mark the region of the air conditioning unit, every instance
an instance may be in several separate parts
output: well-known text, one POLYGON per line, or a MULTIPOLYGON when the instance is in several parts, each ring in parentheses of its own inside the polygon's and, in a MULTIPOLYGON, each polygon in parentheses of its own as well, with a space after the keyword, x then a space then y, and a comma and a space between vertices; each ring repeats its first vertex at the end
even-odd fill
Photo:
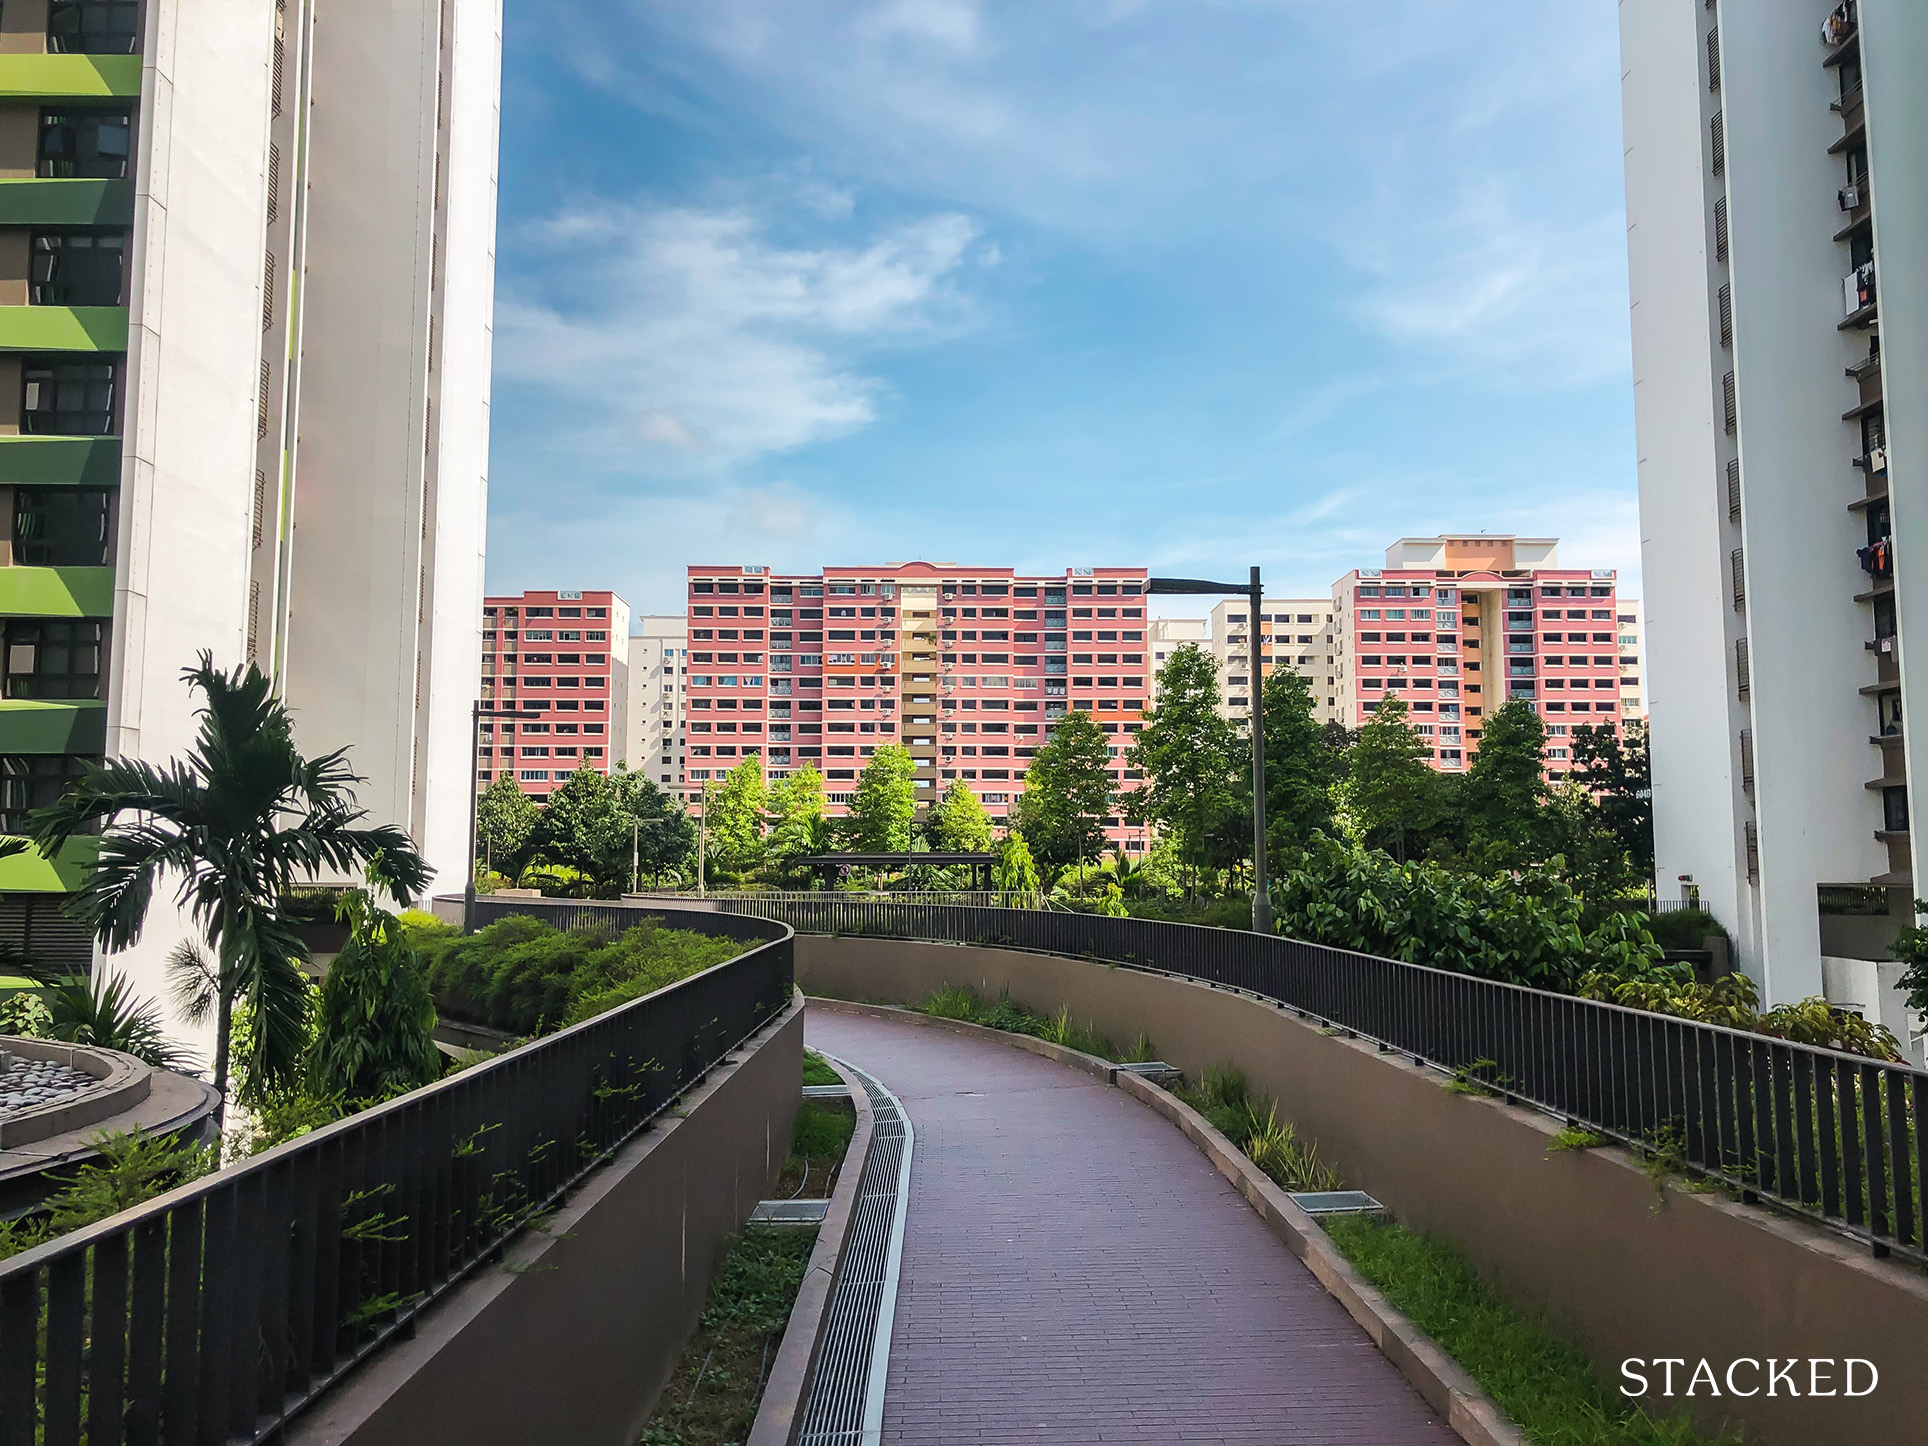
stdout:
POLYGON ((1844 212, 1849 212, 1859 208, 1864 203, 1864 186, 1860 183, 1853 183, 1839 189, 1838 194, 1839 209, 1844 212))

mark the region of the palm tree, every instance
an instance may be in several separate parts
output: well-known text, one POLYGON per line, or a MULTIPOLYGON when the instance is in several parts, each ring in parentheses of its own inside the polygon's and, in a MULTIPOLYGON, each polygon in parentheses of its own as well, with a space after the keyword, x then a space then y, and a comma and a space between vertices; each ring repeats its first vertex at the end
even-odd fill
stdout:
POLYGON ((345 749, 307 760, 295 749, 289 713, 255 665, 222 673, 205 651, 182 678, 204 697, 199 738, 187 755, 162 766, 123 758, 92 766, 59 801, 28 819, 33 842, 50 857, 70 839, 102 826, 98 859, 68 907, 111 953, 137 943, 157 886, 173 877, 176 905, 187 912, 213 952, 215 1032, 214 1084, 225 1108, 234 1002, 246 997, 251 1011, 247 1066, 251 1078, 263 1083, 290 1078, 298 1066, 308 1030, 309 991, 300 969, 306 946, 280 905, 291 885, 325 870, 356 872, 379 856, 390 893, 403 905, 423 892, 432 873, 405 831, 395 825, 359 826, 366 812, 355 806, 353 786, 362 780, 349 769, 345 749))

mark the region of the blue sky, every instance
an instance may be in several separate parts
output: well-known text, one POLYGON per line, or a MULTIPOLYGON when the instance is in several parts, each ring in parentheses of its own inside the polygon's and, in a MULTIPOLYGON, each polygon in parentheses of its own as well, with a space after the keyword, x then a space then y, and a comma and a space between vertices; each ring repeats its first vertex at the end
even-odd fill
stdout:
POLYGON ((505 52, 489 587, 614 586, 639 611, 678 610, 687 563, 744 562, 791 568, 918 557, 1034 568, 1136 564, 1196 575, 1265 566, 1269 589, 1317 593, 1400 535, 1476 529, 1560 536, 1568 565, 1621 567, 1632 592, 1638 569, 1614 6, 1561 0, 509 0, 505 52))

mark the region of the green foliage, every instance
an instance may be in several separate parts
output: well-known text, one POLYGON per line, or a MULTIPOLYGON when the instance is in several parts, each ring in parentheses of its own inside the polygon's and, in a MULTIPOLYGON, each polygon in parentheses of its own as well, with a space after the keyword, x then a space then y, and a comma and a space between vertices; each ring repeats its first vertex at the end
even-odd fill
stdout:
POLYGON ((1039 887, 1039 874, 1023 833, 1018 828, 1010 828, 998 846, 999 859, 994 869, 994 883, 999 890, 1018 893, 1035 893, 1039 887))
POLYGON ((379 1097, 358 1101, 354 1108, 337 1096, 319 1096, 294 1088, 283 1088, 272 1091, 250 1103, 247 1111, 245 1128, 230 1128, 225 1144, 230 1159, 246 1158, 311 1132, 355 1112, 355 1108, 378 1102, 379 1097))
POLYGON ((361 780, 348 766, 346 749, 307 759, 295 748, 292 721, 270 679, 253 666, 221 673, 206 652, 183 678, 201 696, 200 731, 189 753, 164 765, 120 757, 90 767, 57 801, 30 816, 35 845, 52 857, 73 837, 100 832, 98 858, 67 906, 110 954, 138 942, 156 889, 172 881, 175 901, 212 947, 211 986, 204 1005, 215 1017, 214 1085, 226 1098, 234 1005, 245 999, 254 1015, 246 1067, 263 1084, 289 1079, 299 1068, 309 1020, 309 991, 301 969, 307 950, 280 902, 298 882, 324 872, 346 872, 381 857, 397 904, 424 894, 432 873, 404 829, 394 824, 365 825, 352 791, 361 780))
POLYGON ((844 847, 859 852, 908 852, 912 845, 912 828, 915 811, 914 763, 908 751, 899 744, 882 744, 860 773, 841 830, 844 847))
POLYGON ((856 1121, 852 1111, 814 1100, 806 1100, 799 1108, 793 1126, 791 1153, 815 1161, 822 1161, 842 1156, 852 1137, 856 1121))
POLYGON ((0 1259, 108 1218, 209 1173, 217 1165, 213 1150, 135 1131, 97 1135, 90 1142, 98 1158, 78 1168, 72 1179, 32 1216, 0 1223, 0 1259))
POLYGON ((1129 748, 1128 762, 1145 775, 1145 782, 1121 801, 1132 816, 1154 822, 1173 839, 1180 859, 1194 870, 1206 863, 1211 840, 1233 820, 1238 806, 1240 779, 1249 768, 1246 750, 1232 724, 1217 712, 1221 701, 1215 662, 1203 648, 1189 642, 1176 649, 1157 675, 1156 705, 1144 713, 1144 724, 1129 748))
POLYGON ((1530 702, 1514 698, 1488 714, 1481 728, 1478 749, 1459 794, 1469 853, 1493 866, 1514 867, 1545 859, 1546 805, 1548 793, 1544 777, 1546 726, 1530 702))
POLYGON ((1599 1147, 1610 1143, 1608 1137, 1577 1127, 1569 1126, 1561 1129, 1549 1137, 1546 1149, 1547 1154, 1582 1151, 1599 1147))
POLYGON ((1385 854, 1321 838, 1280 879, 1273 898, 1280 931, 1292 937, 1492 979, 1544 988, 1567 989, 1589 961, 1579 898, 1561 877, 1542 866, 1488 876, 1458 874, 1432 863, 1399 864, 1385 854))
POLYGON ((338 916, 351 930, 347 941, 330 966, 320 991, 316 1037, 307 1059, 308 1088, 317 1096, 366 1101, 430 1083, 442 1074, 442 1057, 432 1038, 436 1017, 425 969, 409 938, 423 934, 423 925, 411 927, 380 907, 371 891, 357 889, 344 896, 338 916))
POLYGON ((1331 833, 1335 825, 1335 791, 1346 772, 1346 756, 1327 728, 1317 722, 1310 682, 1294 668, 1278 667, 1266 678, 1262 695, 1266 768, 1267 853, 1304 849, 1316 833, 1331 833))
POLYGON ((551 793, 537 823, 527 857, 534 865, 557 872, 546 877, 524 868, 525 885, 578 896, 611 897, 631 886, 633 856, 638 876, 652 880, 682 871, 694 847, 695 827, 680 805, 641 773, 630 771, 621 763, 606 777, 586 762, 551 793))
POLYGON ((46 1004, 35 991, 22 989, 0 1001, 0 1035, 27 1038, 49 1038, 48 1030, 51 1024, 51 1014, 46 1004))
POLYGON ((1700 949, 1705 938, 1711 936, 1727 937, 1727 930, 1707 911, 1696 908, 1672 910, 1651 916, 1647 922, 1648 931, 1663 949, 1700 949))
POLYGON ((822 1055, 814 1050, 806 1049, 803 1054, 802 1081, 803 1086, 842 1084, 841 1077, 822 1055))
POLYGON ((1914 905, 1917 923, 1901 930, 1891 947, 1892 956, 1905 965, 1899 981, 1899 988, 1906 993, 1908 1008, 1919 1013, 1928 1013, 1928 929, 1919 922, 1928 912, 1928 903, 1917 899, 1914 905))
POLYGON ((1655 867, 1649 732, 1645 720, 1627 719, 1619 732, 1609 725, 1575 727, 1570 740, 1576 778, 1595 796, 1600 820, 1613 839, 1617 851, 1626 859, 1629 876, 1637 880, 1651 879, 1655 867))
POLYGON ((990 816, 976 793, 963 779, 956 779, 931 808, 925 822, 925 833, 933 851, 990 852, 994 843, 994 830, 990 816))
POLYGON ((485 859, 491 868, 513 877, 528 863, 542 811, 523 791, 512 769, 504 768, 478 798, 476 826, 480 866, 485 859))
POLYGON ((729 772, 719 788, 705 792, 704 805, 706 858, 709 865, 733 873, 746 873, 757 867, 763 859, 763 816, 768 799, 760 755, 748 754, 729 772))
POLYGON ((126 976, 103 971, 89 979, 73 977, 30 961, 19 965, 43 984, 44 1031, 39 1037, 126 1053, 158 1069, 185 1070, 194 1063, 192 1052, 171 1040, 164 1029, 157 1002, 136 996, 126 976))
POLYGON ((1085 713, 1073 710, 1057 720, 1025 772, 1025 788, 1013 810, 1029 847, 1040 862, 1059 868, 1097 856, 1104 844, 1103 822, 1112 803, 1109 746, 1099 726, 1085 713))
MULTIPOLYGON (((1124 1058, 1112 1043, 1089 1027, 1074 1020, 1066 1007, 1054 1016, 1040 1015, 1013 1001, 1007 988, 994 1004, 988 1004, 974 991, 964 986, 945 985, 928 997, 919 1008, 926 1013, 1012 1033, 1023 1034, 1116 1063, 1124 1058)), ((1149 1040, 1141 1040, 1148 1048, 1149 1040)))
POLYGON ((801 857, 818 852, 825 819, 825 780, 815 766, 806 764, 771 785, 769 792, 769 832, 766 842, 767 851, 773 860, 786 865, 801 857))
POLYGON ((1446 821, 1450 810, 1449 783, 1431 767, 1432 746, 1412 728, 1405 703, 1395 695, 1384 699, 1361 730, 1348 756, 1348 775, 1343 790, 1343 801, 1373 846, 1387 848, 1399 860, 1446 821))
POLYGON ((1379 1216, 1328 1217, 1324 1228, 1344 1256, 1381 1292, 1466 1369, 1531 1441, 1546 1446, 1725 1446, 1738 1438, 1700 1436, 1685 1416, 1663 1421, 1648 1416, 1602 1383, 1583 1354, 1555 1336, 1542 1320, 1522 1316, 1501 1300, 1451 1247, 1379 1216))
POLYGON ((525 915, 504 918, 473 935, 428 941, 425 947, 433 996, 445 1014, 476 1020, 516 1036, 533 1036, 587 1018, 734 957, 746 948, 737 942, 659 926, 656 920, 632 927, 613 940, 593 929, 561 931, 525 915))
POLYGON ((1341 1179, 1337 1167, 1319 1161, 1316 1145, 1301 1139, 1289 1121, 1279 1121, 1275 1104, 1252 1092, 1243 1071, 1208 1065, 1197 1085, 1180 1085, 1173 1093, 1197 1111, 1283 1189, 1296 1192, 1340 1189, 1341 1179))

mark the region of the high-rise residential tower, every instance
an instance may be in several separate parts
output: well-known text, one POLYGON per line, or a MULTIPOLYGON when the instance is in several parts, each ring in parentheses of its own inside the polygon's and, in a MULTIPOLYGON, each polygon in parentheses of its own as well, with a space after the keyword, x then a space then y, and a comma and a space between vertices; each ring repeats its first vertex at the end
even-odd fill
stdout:
POLYGON ((629 701, 629 606, 612 591, 549 590, 485 597, 482 610, 481 707, 475 788, 485 791, 496 778, 512 775, 538 804, 581 766, 608 775, 626 752, 629 701))
POLYGON ((1652 731, 1659 888, 1700 900, 1734 933, 1738 957, 1773 1003, 1823 993, 1908 1029, 1882 959, 1922 889, 1912 848, 1910 793, 1928 681, 1907 650, 1928 637, 1928 307, 1928 7, 1912 0, 1626 0, 1620 5, 1630 282, 1647 636, 1644 670, 1652 731))
POLYGON ((686 618, 679 616, 647 615, 637 618, 629 643, 629 703, 625 756, 631 769, 643 772, 664 789, 681 797, 685 780, 685 716, 687 693, 686 669, 688 634, 686 618))
POLYGON ((1211 650, 1219 666, 1223 714, 1230 718, 1249 719, 1253 697, 1276 667, 1291 666, 1305 678, 1311 690, 1315 718, 1322 723, 1342 716, 1336 704, 1332 623, 1334 612, 1332 599, 1266 599, 1258 620, 1251 619, 1248 599, 1229 598, 1216 604, 1211 613, 1211 650))
MULTIPOLYGON (((1011 569, 911 562, 777 576, 760 567, 690 567, 686 796, 699 809, 704 790, 753 753, 774 778, 808 763, 824 772, 831 816, 843 815, 865 762, 883 745, 900 744, 911 752, 920 809, 961 778, 1000 823, 1023 790, 1024 775, 1052 720, 1071 710, 1085 711, 1112 740, 1113 784, 1124 791, 1139 781, 1124 759, 1147 696, 1145 568, 1088 568, 1047 576, 1020 576, 1011 569)), ((1126 849, 1143 849, 1145 834, 1114 815, 1105 824, 1109 836, 1126 849)))
MULTIPOLYGON (((0 488, 8 537, 0 572, 5 674, 0 710, 0 808, 9 829, 102 754, 164 760, 189 747, 196 727, 181 670, 205 650, 222 668, 252 661, 272 675, 295 713, 298 743, 310 755, 348 746, 370 816, 409 828, 446 884, 464 878, 470 754, 467 711, 478 666, 489 395, 500 21, 498 0, 17 0, 0 10, 0 488)), ((40 952, 81 947, 47 905, 74 882, 83 849, 66 858, 0 860, 0 934, 40 952)), ((160 960, 178 932, 155 920, 143 945, 121 959, 143 993, 163 995, 160 960)))

